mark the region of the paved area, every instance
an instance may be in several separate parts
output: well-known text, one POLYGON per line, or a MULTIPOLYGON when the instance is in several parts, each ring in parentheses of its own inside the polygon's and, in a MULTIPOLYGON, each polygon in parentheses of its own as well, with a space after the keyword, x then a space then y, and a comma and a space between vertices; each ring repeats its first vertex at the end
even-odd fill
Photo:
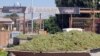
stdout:
POLYGON ((100 56, 100 52, 95 52, 97 53, 90 53, 91 56, 100 56))

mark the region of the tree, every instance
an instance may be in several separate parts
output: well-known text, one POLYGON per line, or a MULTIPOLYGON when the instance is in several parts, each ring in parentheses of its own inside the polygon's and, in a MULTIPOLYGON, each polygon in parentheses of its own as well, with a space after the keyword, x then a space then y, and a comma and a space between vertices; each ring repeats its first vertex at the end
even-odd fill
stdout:
MULTIPOLYGON (((54 0, 56 1, 56 6, 59 7, 81 7, 88 8, 92 8, 93 6, 93 0, 54 0)), ((99 2, 100 0, 94 0, 95 1, 95 5, 94 5, 96 8, 99 4, 99 2)))
MULTIPOLYGON (((93 8, 94 7, 96 9, 100 9, 99 7, 100 7, 99 1, 100 1, 100 0, 95 0, 94 0, 95 2, 93 5, 93 0, 61 0, 55 0, 57 8, 58 7, 74 7, 87 8, 93 8)), ((68 28, 69 26, 69 21, 70 15, 66 14, 57 14, 56 18, 57 16, 57 22, 58 26, 62 29, 64 28, 68 28), (62 27, 62 25, 63 25, 63 26, 62 27)), ((74 15, 72 16, 85 17, 90 17, 90 14, 82 14, 78 15, 74 15)), ((99 15, 95 15, 98 17, 100 17, 100 14, 97 14, 99 15)))
POLYGON ((50 16, 48 20, 47 18, 44 22, 44 29, 48 32, 52 34, 56 33, 57 32, 61 31, 61 30, 56 23, 56 17, 50 16))
POLYGON ((16 19, 20 18, 18 17, 20 16, 15 13, 12 13, 12 14, 4 16, 6 18, 11 18, 14 22, 14 27, 16 27, 17 26, 16 19))

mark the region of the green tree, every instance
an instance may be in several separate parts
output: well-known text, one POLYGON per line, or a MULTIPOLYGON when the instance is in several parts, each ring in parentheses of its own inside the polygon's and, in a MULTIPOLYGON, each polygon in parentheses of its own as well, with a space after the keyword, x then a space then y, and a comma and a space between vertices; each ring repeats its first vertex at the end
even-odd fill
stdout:
POLYGON ((95 2, 95 6, 93 3, 93 0, 54 0, 56 1, 56 6, 59 7, 80 7, 89 8, 93 7, 93 5, 96 7, 100 4, 99 3, 100 0, 94 0, 95 2))
POLYGON ((20 16, 15 13, 10 14, 3 17, 7 18, 11 18, 14 22, 14 26, 15 28, 17 24, 16 21, 19 17, 20 16))
POLYGON ((57 32, 61 31, 61 30, 56 23, 56 17, 51 17, 53 16, 49 17, 49 19, 46 19, 44 22, 44 29, 48 32, 52 34, 56 33, 57 32))
MULTIPOLYGON (((93 5, 93 0, 55 0, 56 6, 59 7, 74 7, 87 8, 93 8, 94 7, 96 9, 100 9, 100 5, 99 2, 100 0, 94 0, 94 4, 93 5)), ((57 14, 56 18, 57 16, 57 22, 58 26, 62 29, 63 28, 68 28, 69 26, 69 21, 70 15, 66 14, 57 14), (62 25, 63 25, 63 26, 62 27, 62 25)), ((90 17, 90 14, 82 14, 78 15, 74 15, 72 16, 85 17, 90 17)), ((100 17, 100 14, 97 14, 96 17, 100 17)))

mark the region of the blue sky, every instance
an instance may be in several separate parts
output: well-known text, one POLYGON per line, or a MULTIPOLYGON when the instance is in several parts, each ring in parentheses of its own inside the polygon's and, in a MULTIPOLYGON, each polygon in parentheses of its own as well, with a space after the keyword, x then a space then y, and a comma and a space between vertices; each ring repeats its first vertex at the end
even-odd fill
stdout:
POLYGON ((17 2, 21 3, 22 6, 30 6, 32 1, 33 1, 33 6, 38 7, 55 7, 55 0, 0 0, 0 6, 11 6, 17 3, 17 2))
MULTIPOLYGON (((17 4, 18 2, 21 3, 22 6, 31 6, 31 3, 34 7, 54 7, 57 6, 55 5, 55 0, 0 0, 0 7, 2 7, 2 6, 13 6, 14 4, 17 4)), ((42 17, 48 17, 49 16, 49 14, 46 14, 46 15, 45 14, 42 14, 42 17)), ((34 18, 39 16, 39 14, 34 14, 34 18)), ((50 15, 51 15, 51 14, 50 15)))

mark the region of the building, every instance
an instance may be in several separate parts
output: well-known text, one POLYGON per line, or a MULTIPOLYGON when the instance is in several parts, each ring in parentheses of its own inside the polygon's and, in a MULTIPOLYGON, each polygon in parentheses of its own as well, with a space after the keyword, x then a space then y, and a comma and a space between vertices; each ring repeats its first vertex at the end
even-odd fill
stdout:
MULTIPOLYGON (((94 28, 94 32, 100 33, 99 28, 100 28, 100 21, 99 18, 96 17, 94 15, 96 15, 97 13, 100 13, 100 10, 93 10, 91 8, 80 8, 80 14, 85 14, 85 16, 82 16, 80 17, 80 16, 72 16, 72 22, 69 20, 69 25, 72 24, 72 28, 81 28, 87 31, 93 31, 93 28, 94 28), (94 20, 94 25, 93 25, 93 20, 94 20), (99 32, 98 31, 99 31, 99 32)), ((69 19, 70 19, 70 18, 69 19)))
POLYGON ((0 30, 4 30, 11 31, 12 29, 13 21, 9 18, 0 18, 0 30))

